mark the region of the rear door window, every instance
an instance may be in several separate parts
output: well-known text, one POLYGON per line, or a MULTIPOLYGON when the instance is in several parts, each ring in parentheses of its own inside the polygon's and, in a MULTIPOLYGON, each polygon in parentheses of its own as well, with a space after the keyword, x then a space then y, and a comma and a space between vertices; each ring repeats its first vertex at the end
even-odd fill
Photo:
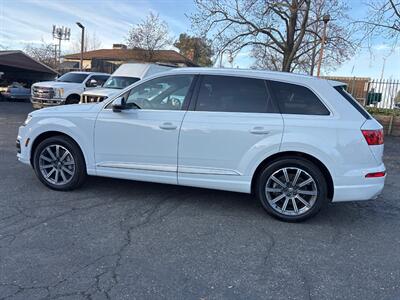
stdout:
POLYGON ((299 85, 280 82, 274 81, 269 81, 268 84, 282 114, 289 114, 312 115, 329 115, 330 112, 314 93, 309 89, 303 86, 299 85))
POLYGON ((229 112, 257 113, 278 112, 272 103, 272 99, 267 90, 264 80, 258 79, 231 76, 207 75, 202 78, 195 110, 200 111, 229 112))

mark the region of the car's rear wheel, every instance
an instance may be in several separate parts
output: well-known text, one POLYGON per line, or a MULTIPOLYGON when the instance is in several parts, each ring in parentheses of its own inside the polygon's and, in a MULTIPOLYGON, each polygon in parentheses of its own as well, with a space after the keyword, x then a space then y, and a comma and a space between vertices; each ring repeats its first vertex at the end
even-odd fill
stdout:
POLYGON ((327 184, 323 174, 315 164, 303 158, 285 158, 273 162, 262 171, 258 179, 256 187, 256 192, 258 197, 266 211, 273 216, 281 220, 294 222, 298 221, 302 221, 315 215, 327 202, 327 184))
POLYGON ((84 159, 81 151, 74 141, 67 137, 63 136, 55 136, 44 140, 36 147, 34 154, 34 169, 40 181, 50 188, 57 190, 69 190, 77 188, 83 183, 86 176, 86 169, 84 159))

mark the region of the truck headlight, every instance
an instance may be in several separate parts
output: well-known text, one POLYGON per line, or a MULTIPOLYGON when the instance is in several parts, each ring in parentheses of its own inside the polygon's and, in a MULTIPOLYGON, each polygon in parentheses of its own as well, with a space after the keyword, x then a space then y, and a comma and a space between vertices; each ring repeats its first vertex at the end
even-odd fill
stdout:
POLYGON ((22 125, 22 126, 26 126, 31 120, 32 119, 32 115, 28 114, 25 120, 22 125))
POLYGON ((62 88, 54 88, 54 98, 62 98, 64 93, 64 89, 62 88))

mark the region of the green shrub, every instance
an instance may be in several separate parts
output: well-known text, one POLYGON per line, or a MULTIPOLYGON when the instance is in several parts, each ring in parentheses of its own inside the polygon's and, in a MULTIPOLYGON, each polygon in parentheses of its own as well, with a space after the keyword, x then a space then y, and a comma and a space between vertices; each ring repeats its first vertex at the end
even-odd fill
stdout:
POLYGON ((400 109, 388 109, 372 107, 366 107, 366 110, 372 115, 383 115, 392 116, 390 115, 396 116, 400 116, 400 109))

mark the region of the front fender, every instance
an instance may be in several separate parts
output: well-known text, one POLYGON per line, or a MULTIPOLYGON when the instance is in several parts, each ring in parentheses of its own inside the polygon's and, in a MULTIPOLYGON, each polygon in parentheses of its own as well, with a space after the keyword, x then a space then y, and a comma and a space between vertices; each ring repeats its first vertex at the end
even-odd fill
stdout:
POLYGON ((30 160, 30 158, 32 149, 31 148, 37 138, 42 134, 49 132, 59 132, 68 136, 76 142, 82 151, 84 156, 88 173, 93 175, 94 169, 93 135, 94 123, 92 119, 79 116, 77 117, 73 117, 69 120, 59 117, 51 117, 42 119, 38 121, 32 126, 31 126, 26 134, 30 138, 30 142, 26 150, 30 160))

